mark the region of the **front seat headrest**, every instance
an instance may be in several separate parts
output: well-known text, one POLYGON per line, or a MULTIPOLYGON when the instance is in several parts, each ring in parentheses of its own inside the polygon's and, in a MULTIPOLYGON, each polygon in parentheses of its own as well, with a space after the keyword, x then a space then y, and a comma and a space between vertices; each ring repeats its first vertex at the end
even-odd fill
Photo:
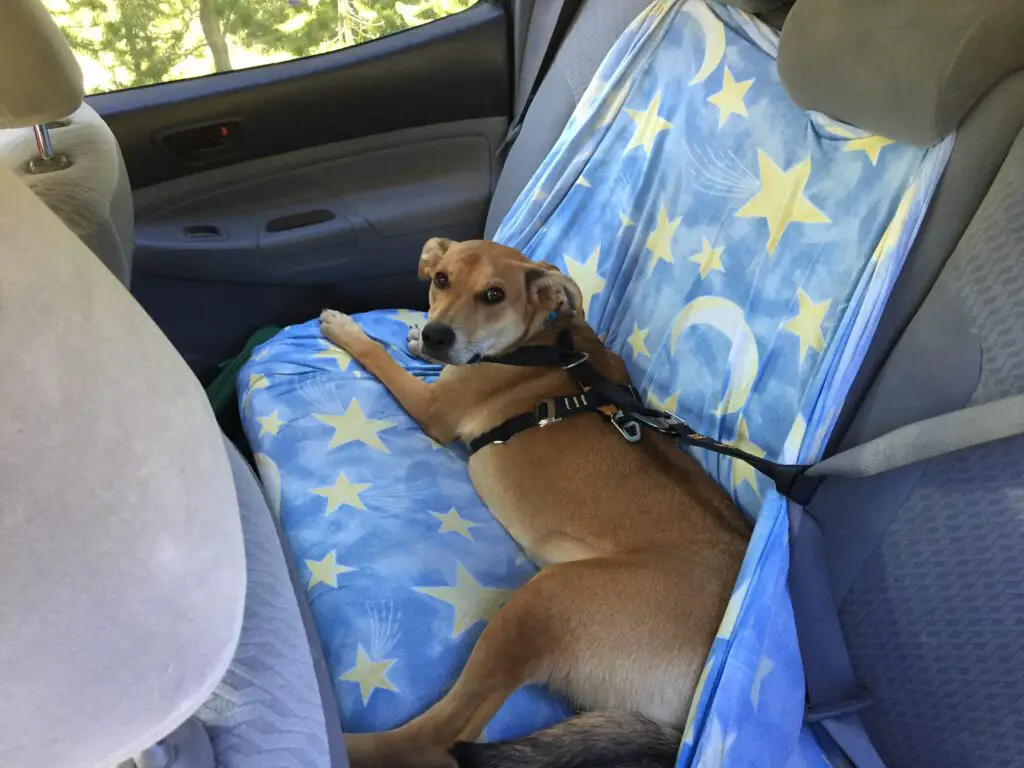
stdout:
POLYGON ((17 128, 41 124, 66 117, 77 110, 84 100, 83 76, 73 53, 57 25, 39 0, 4 0, 0 27, 0 105, 0 129, 17 128))
POLYGON ((896 140, 930 146, 955 129, 974 104, 994 85, 1024 64, 1024 0, 961 0, 946 2, 931 0, 797 0, 783 26, 779 47, 778 66, 781 80, 797 104, 896 140))

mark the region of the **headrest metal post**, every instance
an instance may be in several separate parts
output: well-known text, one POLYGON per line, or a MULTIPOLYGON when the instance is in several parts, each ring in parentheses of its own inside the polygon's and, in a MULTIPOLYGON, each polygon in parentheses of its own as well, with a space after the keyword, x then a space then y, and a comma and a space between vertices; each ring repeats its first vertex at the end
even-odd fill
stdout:
POLYGON ((38 153, 38 157, 30 159, 25 167, 29 174, 41 174, 64 169, 72 164, 70 158, 64 153, 54 154, 49 128, 46 124, 34 124, 33 130, 38 153))
POLYGON ((53 157, 53 153, 52 144, 48 127, 44 124, 36 124, 33 127, 39 158, 45 162, 50 161, 53 157))

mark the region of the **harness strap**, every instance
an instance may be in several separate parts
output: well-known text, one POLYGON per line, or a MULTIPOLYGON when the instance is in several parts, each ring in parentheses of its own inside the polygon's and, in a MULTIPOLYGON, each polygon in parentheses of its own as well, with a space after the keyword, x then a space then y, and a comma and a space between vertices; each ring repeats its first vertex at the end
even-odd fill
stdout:
POLYGON ((634 442, 640 438, 638 424, 634 430, 635 438, 623 430, 628 429, 617 416, 620 412, 618 408, 606 398, 593 391, 587 391, 580 394, 542 400, 537 403, 533 411, 514 416, 493 429, 468 442, 468 448, 471 455, 482 448, 492 444, 503 444, 520 432, 536 427, 542 428, 568 417, 579 414, 596 412, 610 418, 625 438, 634 442))
MULTIPOLYGON (((822 480, 806 474, 811 465, 790 465, 777 463, 701 434, 673 414, 644 406, 632 387, 622 387, 611 382, 590 363, 588 354, 575 349, 570 328, 564 328, 559 332, 554 345, 524 346, 502 356, 481 358, 478 362, 530 367, 547 367, 560 366, 587 390, 585 394, 588 403, 599 402, 605 406, 614 406, 620 413, 611 419, 624 437, 634 442, 640 438, 635 422, 639 422, 657 431, 671 436, 681 445, 691 446, 725 455, 748 464, 772 481, 781 495, 801 505, 807 504, 822 480), (629 434, 623 430, 623 424, 630 425, 629 434)), ((517 416, 469 442, 471 453, 489 444, 502 443, 518 432, 537 426, 544 426, 565 417, 597 408, 569 407, 564 403, 574 397, 541 401, 532 412, 517 416), (555 418, 540 410, 553 401, 555 418)))

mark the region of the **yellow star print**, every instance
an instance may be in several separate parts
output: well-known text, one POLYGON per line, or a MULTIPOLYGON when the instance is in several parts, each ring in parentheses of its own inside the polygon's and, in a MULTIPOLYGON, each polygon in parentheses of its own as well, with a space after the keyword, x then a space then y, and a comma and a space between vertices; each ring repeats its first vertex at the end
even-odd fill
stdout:
POLYGON ((576 182, 577 185, 588 188, 592 188, 591 183, 581 174, 578 178, 576 182))
POLYGON ((457 510, 453 507, 446 513, 429 513, 442 523, 438 533, 443 534, 443 533, 452 532, 461 535, 470 541, 474 541, 470 529, 474 527, 478 527, 482 524, 461 517, 457 510))
POLYGON ((645 340, 649 333, 649 329, 640 329, 637 323, 634 321, 634 328, 627 340, 632 349, 633 359, 636 360, 641 355, 650 356, 650 352, 646 346, 645 340))
POLYGON ((261 417, 257 415, 256 419, 260 423, 261 427, 258 437, 268 434, 276 436, 280 428, 284 423, 279 417, 278 411, 274 410, 270 415, 261 417))
POLYGON ((803 289, 798 289, 798 303, 799 307, 797 315, 788 320, 783 324, 782 328, 797 335, 799 340, 800 348, 800 361, 802 365, 809 348, 821 353, 824 345, 824 339, 822 331, 822 324, 830 306, 830 300, 817 303, 813 302, 803 289))
POLYGON ((631 83, 628 80, 617 89, 611 93, 607 104, 602 113, 601 118, 595 127, 599 129, 611 124, 620 113, 628 95, 629 90, 631 83))
POLYGON ((705 663, 695 689, 689 714, 684 728, 683 739, 684 743, 692 743, 694 734, 694 728, 696 716, 699 710, 699 703, 701 699, 712 663, 712 659, 710 655, 705 663))
POLYGON ((392 422, 367 418, 359 405, 357 400, 353 398, 348 408, 341 415, 319 414, 313 414, 315 418, 331 427, 335 430, 328 446, 328 450, 350 442, 359 441, 370 447, 385 453, 390 453, 379 437, 378 433, 384 430, 395 426, 392 422))
POLYGON ((678 410, 679 393, 677 392, 663 400, 659 398, 650 391, 647 395, 647 401, 650 406, 655 409, 673 414, 678 410))
POLYGON ((723 127, 730 116, 734 114, 743 117, 748 116, 744 98, 754 81, 753 79, 740 82, 736 82, 727 65, 724 72, 722 89, 708 97, 707 101, 719 109, 719 120, 718 124, 719 130, 723 127))
POLYGON ((418 327, 424 320, 424 313, 404 309, 400 309, 394 314, 387 317, 400 322, 410 327, 418 327))
POLYGON ((327 498, 327 508, 324 516, 329 516, 342 506, 346 505, 363 510, 367 509, 361 499, 359 494, 369 488, 371 484, 351 483, 343 471, 339 473, 334 485, 319 488, 311 489, 314 494, 327 498))
POLYGON ((337 588, 337 576, 357 569, 336 563, 336 550, 332 550, 321 560, 306 559, 305 562, 311 573, 307 589, 311 589, 318 584, 323 584, 332 588, 337 588))
POLYGON ((910 209, 916 195, 916 184, 910 186, 902 197, 895 213, 892 219, 883 234, 872 256, 873 262, 880 263, 897 245, 909 215, 910 209))
POLYGON ((724 250, 724 245, 717 248, 712 248, 711 244, 707 238, 703 236, 702 241, 703 248, 701 252, 690 257, 689 261, 699 265, 699 271, 701 279, 705 279, 713 271, 725 272, 722 264, 721 257, 724 250))
POLYGON ((811 172, 811 161, 809 156, 786 171, 782 171, 763 150, 758 149, 758 157, 761 188, 736 214, 737 217, 759 217, 766 218, 769 230, 768 254, 774 253, 785 231, 791 223, 830 223, 830 219, 804 196, 804 190, 811 172))
POLYGON ((456 585, 452 587, 416 587, 415 590, 451 605, 455 613, 452 634, 452 638, 457 637, 463 632, 478 622, 489 620, 512 594, 515 590, 482 587, 461 563, 457 563, 456 585))
POLYGON ((634 222, 623 212, 619 212, 620 224, 620 228, 616 236, 621 236, 627 228, 634 226, 635 222, 634 222))
POLYGON ((874 135, 865 137, 852 139, 844 145, 843 152, 864 151, 872 165, 876 165, 881 151, 884 147, 896 143, 892 140, 881 136, 874 135))
POLYGON ((585 262, 579 262, 567 256, 565 258, 566 267, 570 276, 580 289, 583 301, 583 310, 585 317, 589 312, 592 297, 604 289, 606 282, 598 273, 600 254, 600 247, 597 247, 585 262))
POLYGON ((681 222, 681 216, 670 221, 664 203, 662 203, 659 209, 656 226, 647 239, 645 244, 646 248, 652 252, 653 256, 651 267, 652 272, 660 260, 672 263, 674 261, 671 250, 671 241, 681 222))
POLYGON ((398 692, 398 688, 387 678, 387 673, 398 659, 388 659, 373 662, 360 644, 357 648, 357 658, 355 666, 344 673, 339 679, 346 682, 354 682, 359 685, 362 702, 365 707, 374 692, 378 689, 398 692))
POLYGON ((332 344, 328 344, 327 348, 313 355, 314 358, 322 358, 333 359, 338 364, 339 369, 343 371, 347 369, 352 361, 351 357, 348 353, 332 344))
POLYGON ((654 96, 647 108, 643 110, 628 109, 624 110, 636 125, 634 133, 626 147, 625 153, 636 147, 643 147, 646 154, 650 155, 655 141, 659 133, 672 127, 670 122, 658 116, 661 95, 659 90, 654 96))
POLYGON ((423 439, 428 442, 432 450, 436 450, 444 448, 443 446, 428 435, 422 432, 419 436, 423 439))
POLYGON ((243 397, 241 408, 244 409, 250 400, 252 395, 255 391, 269 387, 269 382, 264 374, 250 374, 249 381, 249 385, 243 397))
MULTIPOLYGON (((747 482, 758 496, 760 496, 759 487, 758 472, 750 465, 736 458, 732 458, 731 479, 732 487, 738 491, 743 481, 747 482)), ((748 426, 746 420, 740 416, 737 425, 737 434, 733 444, 742 450, 756 457, 765 457, 765 451, 750 439, 748 426)))

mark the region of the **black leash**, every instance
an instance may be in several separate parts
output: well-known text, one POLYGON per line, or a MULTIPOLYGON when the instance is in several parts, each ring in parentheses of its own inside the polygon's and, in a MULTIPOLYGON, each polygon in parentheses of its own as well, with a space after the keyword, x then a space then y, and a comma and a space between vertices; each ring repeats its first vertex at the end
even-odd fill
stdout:
POLYGON ((505 443, 517 433, 536 427, 542 428, 565 418, 582 413, 597 412, 606 416, 626 440, 636 443, 641 439, 641 425, 672 437, 678 444, 700 448, 741 460, 772 480, 780 494, 802 505, 809 501, 821 480, 805 475, 810 465, 790 465, 777 463, 748 453, 732 445, 720 442, 698 432, 673 414, 644 405, 634 387, 616 385, 600 373, 590 362, 588 354, 575 349, 570 328, 559 331, 555 345, 521 347, 505 355, 481 358, 477 362, 529 367, 562 367, 585 389, 580 395, 541 400, 532 411, 516 416, 469 442, 468 446, 471 453, 488 445, 505 443))

